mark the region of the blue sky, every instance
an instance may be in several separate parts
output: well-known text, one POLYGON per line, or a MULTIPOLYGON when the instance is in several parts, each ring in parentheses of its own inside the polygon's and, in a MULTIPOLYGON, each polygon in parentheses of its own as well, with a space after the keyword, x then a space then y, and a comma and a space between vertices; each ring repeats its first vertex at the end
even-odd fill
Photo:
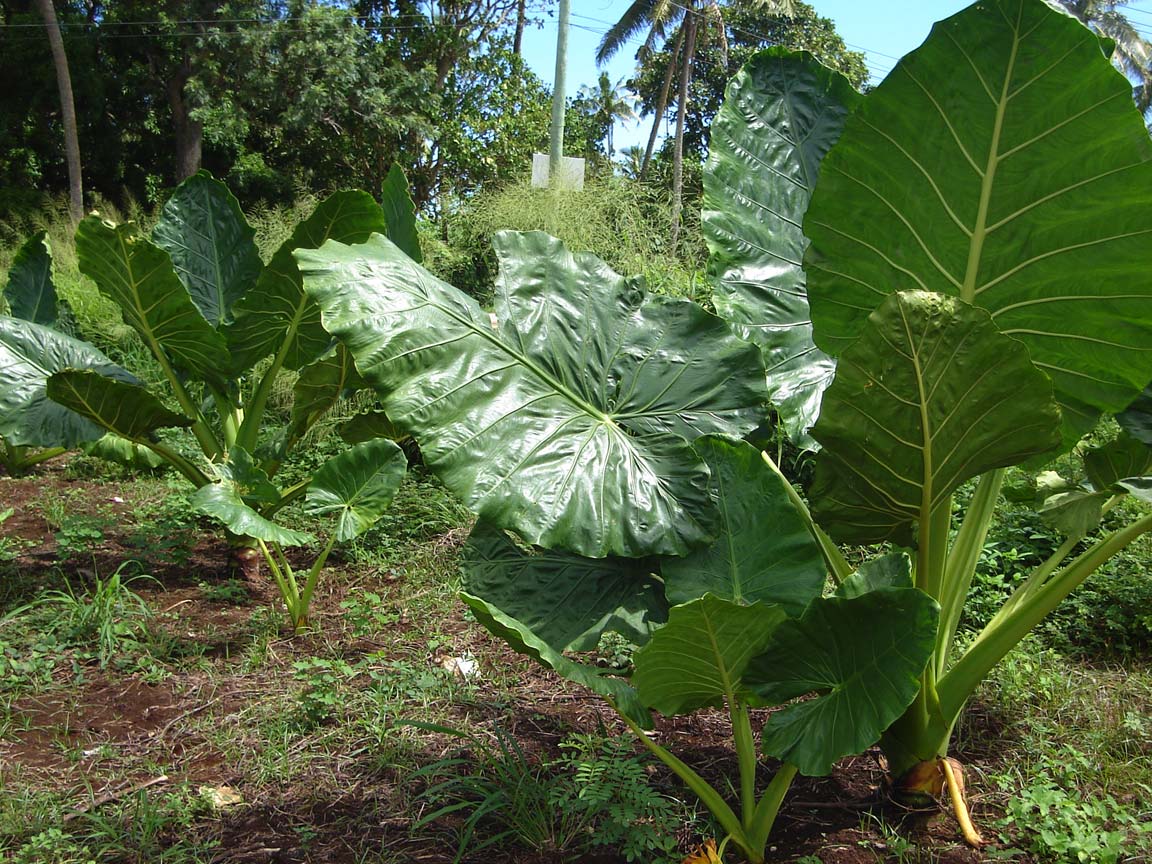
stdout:
MULTIPOLYGON (((917 47, 926 37, 933 23, 966 7, 972 0, 813 0, 809 0, 820 14, 833 20, 849 47, 865 52, 874 83, 878 83, 901 56, 917 47)), ((574 0, 572 10, 566 90, 571 97, 584 84, 594 84, 600 72, 595 63, 595 51, 604 33, 630 5, 630 0, 574 0)), ((555 19, 551 17, 543 27, 525 32, 524 57, 541 78, 551 86, 554 74, 554 55, 557 29, 555 19)), ((613 82, 629 77, 633 71, 635 47, 644 39, 642 33, 631 48, 621 51, 605 68, 613 82)), ((1131 21, 1152 40, 1152 0, 1135 0, 1126 7, 1131 21)), ((650 119, 615 130, 615 146, 619 148, 647 141, 650 119)))

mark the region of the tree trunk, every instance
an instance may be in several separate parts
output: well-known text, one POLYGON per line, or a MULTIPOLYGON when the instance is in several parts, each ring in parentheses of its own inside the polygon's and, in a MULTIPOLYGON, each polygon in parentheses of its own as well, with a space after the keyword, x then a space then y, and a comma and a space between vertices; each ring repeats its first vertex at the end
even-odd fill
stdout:
POLYGON ((516 26, 513 45, 513 53, 519 58, 522 53, 522 43, 523 35, 526 25, 526 0, 518 0, 516 11, 516 26))
POLYGON ((59 91, 67 167, 69 178, 70 210, 73 222, 78 222, 84 217, 83 192, 80 155, 74 101, 67 59, 57 18, 52 0, 36 0, 38 9, 43 19, 49 40, 59 91))
POLYGON ((675 62, 677 56, 684 39, 684 30, 681 28, 670 56, 655 112, 653 124, 644 156, 642 161, 638 179, 643 180, 647 173, 653 153, 660 126, 667 108, 675 62))
POLYGON ((202 156, 203 124, 192 118, 184 93, 184 88, 192 73, 190 61, 186 55, 174 78, 167 83, 167 95, 174 122, 175 146, 175 163, 176 181, 180 182, 195 174, 201 167, 202 156))
POLYGON ((673 186, 671 244, 672 253, 677 254, 683 199, 683 152, 684 128, 690 80, 694 55, 697 21, 693 12, 687 12, 685 18, 685 37, 679 85, 676 128, 673 161, 673 186))

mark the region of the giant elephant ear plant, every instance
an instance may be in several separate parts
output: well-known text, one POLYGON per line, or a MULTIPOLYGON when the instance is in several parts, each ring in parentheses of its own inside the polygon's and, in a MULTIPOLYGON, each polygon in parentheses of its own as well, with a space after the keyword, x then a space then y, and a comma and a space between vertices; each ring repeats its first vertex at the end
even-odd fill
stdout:
MULTIPOLYGON (((837 369, 809 435, 821 446, 808 496, 817 536, 833 573, 848 569, 830 539, 856 544, 889 542, 910 552, 914 584, 941 604, 940 626, 913 705, 886 732, 882 742, 891 770, 909 792, 938 792, 953 772, 947 754, 952 729, 974 689, 1000 659, 1090 573, 1152 527, 1148 514, 1099 538, 1084 539, 1122 495, 1148 496, 1145 402, 1133 402, 1152 376, 1152 146, 1126 80, 1108 62, 1109 45, 1043 0, 983 0, 943 22, 855 109, 825 159, 802 225, 811 243, 803 259, 814 356, 831 358, 837 369), (1076 443, 1101 415, 1121 412, 1129 436, 1086 457, 1091 489, 1069 491, 1045 503, 1045 514, 1070 534, 1068 540, 1019 587, 985 629, 958 652, 955 637, 969 587, 991 524, 1006 466, 1035 463, 1076 443), (953 495, 962 482, 979 478, 965 513, 954 514, 953 495)), ((748 170, 758 172, 769 192, 753 203, 709 177, 713 211, 745 214, 743 228, 723 234, 729 223, 706 213, 706 232, 729 280, 766 260, 797 262, 796 246, 778 235, 764 246, 772 201, 793 193, 793 185, 757 158, 772 154, 781 130, 766 127, 741 142, 748 170)), ((773 281, 761 278, 761 295, 745 288, 728 305, 739 306, 739 323, 776 321, 773 281)), ((786 423, 803 432, 811 414, 785 399, 776 400, 786 423)))
MULTIPOLYGON (((608 699, 643 742, 701 797, 744 856, 763 863, 767 839, 785 792, 797 773, 826 774, 836 759, 869 746, 912 700, 936 631, 937 605, 909 583, 906 558, 854 575, 842 596, 820 597, 827 575, 822 551, 783 476, 753 448, 736 440, 756 428, 766 411, 761 349, 737 339, 725 323, 684 300, 648 296, 639 281, 621 277, 591 255, 569 253, 559 241, 539 233, 502 233, 495 240, 501 266, 492 313, 422 269, 385 237, 297 252, 307 291, 321 307, 324 326, 340 339, 400 430, 417 438, 428 467, 482 516, 466 548, 464 599, 481 623, 514 648, 608 699), (644 734, 655 710, 670 716, 709 706, 724 707, 731 715, 739 768, 739 801, 731 803, 680 758, 644 734), (571 656, 594 647, 606 631, 617 631, 639 645, 632 676, 608 672, 571 656), (757 754, 750 711, 811 693, 817 697, 775 713, 761 732, 762 748, 783 764, 768 788, 757 790, 757 754), (842 634, 865 634, 871 621, 881 622, 870 640, 842 634)), ((800 70, 809 86, 784 94, 802 123, 780 165, 811 145, 822 154, 838 132, 846 93, 840 80, 812 66, 800 70)), ((782 86, 783 66, 758 83, 782 86)))

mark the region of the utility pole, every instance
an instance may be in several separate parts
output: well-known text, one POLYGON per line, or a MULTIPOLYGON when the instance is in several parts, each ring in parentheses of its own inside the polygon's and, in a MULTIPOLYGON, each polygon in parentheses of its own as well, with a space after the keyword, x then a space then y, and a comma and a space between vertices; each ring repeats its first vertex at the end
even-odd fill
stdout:
POLYGON ((563 143, 566 100, 565 96, 566 82, 567 48, 570 8, 570 0, 559 0, 558 27, 550 137, 549 170, 550 185, 556 185, 563 155, 563 143))

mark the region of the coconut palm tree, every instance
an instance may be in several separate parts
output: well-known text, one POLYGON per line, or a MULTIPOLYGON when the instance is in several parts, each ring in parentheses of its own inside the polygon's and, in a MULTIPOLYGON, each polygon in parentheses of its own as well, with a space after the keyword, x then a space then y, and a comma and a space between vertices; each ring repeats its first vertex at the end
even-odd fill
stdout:
POLYGON ((1145 39, 1118 7, 1127 5, 1128 0, 1059 0, 1060 4, 1071 14, 1091 29, 1113 41, 1116 45, 1112 57, 1114 64, 1135 83, 1134 99, 1141 112, 1147 112, 1152 103, 1152 43, 1145 39))
POLYGON ((612 85, 607 73, 602 72, 595 87, 585 86, 581 88, 580 96, 588 102, 598 126, 604 130, 607 155, 610 159, 614 155, 613 138, 613 128, 617 121, 625 122, 637 119, 635 108, 635 98, 623 94, 623 79, 612 85))
POLYGON ((43 20, 49 41, 59 92, 66 158, 69 179, 70 199, 70 212, 74 222, 78 222, 84 217, 81 162, 73 94, 68 63, 55 8, 52 0, 37 0, 37 8, 43 20))
MULTIPOLYGON (((646 38, 637 54, 638 58, 650 53, 675 27, 675 33, 663 84, 656 106, 654 121, 641 170, 641 178, 646 174, 658 134, 659 126, 667 109, 673 75, 677 65, 679 69, 676 128, 673 153, 672 246, 677 246, 683 195, 683 132, 692 67, 701 28, 713 28, 718 32, 722 50, 726 41, 723 16, 717 0, 635 0, 621 17, 605 34, 597 51, 597 62, 603 64, 636 35, 647 30, 646 38)), ((759 7, 768 7, 782 15, 792 15, 795 9, 793 0, 746 0, 759 7)))

